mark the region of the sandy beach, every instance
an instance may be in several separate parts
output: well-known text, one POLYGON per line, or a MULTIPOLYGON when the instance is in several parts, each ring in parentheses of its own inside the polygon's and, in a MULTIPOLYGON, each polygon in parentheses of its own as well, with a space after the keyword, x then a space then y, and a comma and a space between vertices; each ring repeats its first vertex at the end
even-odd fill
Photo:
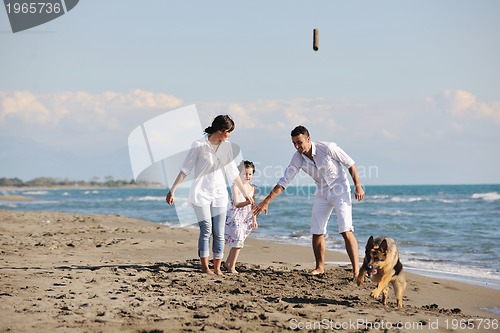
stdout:
MULTIPOLYGON (((352 273, 348 265, 328 265, 326 274, 315 276, 307 274, 314 265, 311 247, 273 243, 249 238, 241 254, 240 273, 218 276, 201 274, 197 254, 197 228, 171 228, 157 224, 115 215, 85 215, 66 213, 22 212, 2 210, 0 214, 0 332, 218 332, 276 332, 290 330, 360 332, 452 332, 498 332, 499 315, 485 309, 500 308, 500 291, 446 280, 407 274, 408 286, 402 311, 395 308, 395 299, 391 289, 388 307, 368 296, 375 285, 369 282, 360 288, 350 281, 352 273)), ((346 256, 342 253, 327 252, 328 262, 346 262, 346 256)))

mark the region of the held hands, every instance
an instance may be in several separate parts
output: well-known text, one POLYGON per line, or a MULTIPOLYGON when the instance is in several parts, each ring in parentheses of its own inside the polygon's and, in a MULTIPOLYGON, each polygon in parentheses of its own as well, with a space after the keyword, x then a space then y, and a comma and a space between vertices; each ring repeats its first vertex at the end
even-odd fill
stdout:
POLYGON ((264 211, 266 216, 268 213, 268 204, 264 201, 263 201, 258 204, 259 205, 254 206, 253 211, 254 216, 259 216, 262 211, 264 211))

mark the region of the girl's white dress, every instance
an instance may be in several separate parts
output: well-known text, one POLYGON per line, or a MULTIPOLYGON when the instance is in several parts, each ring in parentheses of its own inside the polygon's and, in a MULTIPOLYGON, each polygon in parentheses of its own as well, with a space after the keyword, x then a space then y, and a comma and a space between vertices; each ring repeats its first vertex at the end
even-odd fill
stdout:
MULTIPOLYGON (((232 198, 227 213, 225 225, 225 240, 228 245, 233 248, 243 248, 245 240, 252 230, 253 217, 252 206, 250 205, 240 208, 236 208, 234 200, 232 198)), ((246 200, 242 193, 238 191, 238 201, 242 202, 246 200)), ((255 185, 252 184, 252 189, 250 194, 248 195, 253 197, 255 190, 255 185)))

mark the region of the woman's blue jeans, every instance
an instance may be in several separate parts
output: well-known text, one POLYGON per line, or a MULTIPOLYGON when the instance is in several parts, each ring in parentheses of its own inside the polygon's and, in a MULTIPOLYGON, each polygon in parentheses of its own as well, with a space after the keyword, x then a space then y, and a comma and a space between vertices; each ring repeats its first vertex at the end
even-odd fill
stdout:
POLYGON ((198 254, 200 258, 205 258, 209 257, 210 251, 210 238, 213 234, 212 250, 214 259, 222 259, 224 255, 224 231, 226 215, 226 207, 213 207, 210 205, 205 206, 194 206, 194 210, 197 218, 200 229, 200 233, 198 243, 198 254))

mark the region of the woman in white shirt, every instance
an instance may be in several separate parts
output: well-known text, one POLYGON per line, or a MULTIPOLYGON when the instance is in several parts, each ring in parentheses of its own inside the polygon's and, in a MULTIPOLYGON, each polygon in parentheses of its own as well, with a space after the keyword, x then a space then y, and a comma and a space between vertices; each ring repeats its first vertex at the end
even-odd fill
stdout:
POLYGON ((203 273, 214 274, 222 275, 221 264, 224 253, 224 229, 228 200, 227 186, 224 175, 231 181, 235 183, 249 201, 253 204, 253 198, 246 193, 239 175, 239 171, 233 158, 232 145, 227 141, 235 127, 232 119, 227 115, 219 115, 213 120, 212 125, 205 129, 205 135, 193 143, 177 177, 166 197, 166 201, 170 205, 174 203, 174 195, 177 188, 194 168, 194 177, 190 189, 188 202, 194 209, 200 229, 198 244, 198 251, 203 273), (214 272, 209 269, 209 248, 210 238, 213 233, 213 239, 212 250, 213 254, 214 272))

